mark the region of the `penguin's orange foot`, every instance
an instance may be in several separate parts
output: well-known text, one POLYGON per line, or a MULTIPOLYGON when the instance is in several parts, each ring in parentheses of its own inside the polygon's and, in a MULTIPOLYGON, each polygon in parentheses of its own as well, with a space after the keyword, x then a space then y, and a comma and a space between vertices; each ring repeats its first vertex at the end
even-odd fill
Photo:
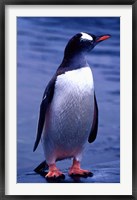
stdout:
POLYGON ((49 171, 47 175, 45 176, 47 180, 48 179, 61 179, 59 178, 64 179, 65 177, 65 176, 61 171, 60 173, 59 168, 58 170, 55 164, 49 166, 49 171))
POLYGON ((75 160, 74 159, 73 164, 69 171, 69 176, 73 176, 71 177, 75 176, 79 176, 86 177, 91 176, 89 177, 93 176, 93 173, 88 170, 81 169, 80 166, 80 162, 75 160))
POLYGON ((94 175, 91 173, 93 172, 91 172, 87 170, 79 169, 71 168, 69 171, 69 175, 72 176, 84 176, 85 177, 94 175))
POLYGON ((58 170, 54 171, 49 171, 47 175, 45 176, 47 179, 51 179, 64 178, 65 177, 63 173, 58 170))

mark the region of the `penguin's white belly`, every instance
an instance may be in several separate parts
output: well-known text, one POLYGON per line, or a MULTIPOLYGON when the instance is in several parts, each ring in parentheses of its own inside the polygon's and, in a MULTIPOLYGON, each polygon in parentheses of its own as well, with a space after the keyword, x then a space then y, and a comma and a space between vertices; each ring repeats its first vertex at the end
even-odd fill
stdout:
POLYGON ((45 154, 48 161, 50 156, 53 160, 76 156, 80 154, 88 138, 91 128, 93 119, 94 105, 94 87, 92 73, 89 67, 83 68, 67 72, 58 76, 56 81, 53 99, 48 113, 46 116, 45 130, 43 134, 43 145, 45 154))

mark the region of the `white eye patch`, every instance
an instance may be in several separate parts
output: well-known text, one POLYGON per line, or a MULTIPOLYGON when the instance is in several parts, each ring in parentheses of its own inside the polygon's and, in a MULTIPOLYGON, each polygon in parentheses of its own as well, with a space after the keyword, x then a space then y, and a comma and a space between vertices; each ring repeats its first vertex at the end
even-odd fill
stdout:
POLYGON ((86 33, 81 32, 82 36, 81 35, 81 39, 89 40, 92 41, 93 39, 93 37, 86 33))

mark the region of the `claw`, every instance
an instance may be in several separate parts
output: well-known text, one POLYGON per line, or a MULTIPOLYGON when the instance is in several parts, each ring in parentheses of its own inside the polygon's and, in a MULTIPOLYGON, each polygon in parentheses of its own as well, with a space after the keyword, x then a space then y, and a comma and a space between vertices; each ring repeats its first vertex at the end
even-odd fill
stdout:
POLYGON ((93 173, 87 170, 85 173, 85 170, 81 169, 78 170, 74 169, 70 169, 69 174, 69 175, 73 177, 76 176, 88 178, 86 177, 92 177, 93 175, 93 173), (73 171, 73 172, 72 173, 72 171, 73 171))
POLYGON ((81 169, 80 166, 80 162, 75 160, 74 158, 73 164, 69 171, 69 176, 73 177, 76 176, 81 177, 85 177, 86 178, 90 176, 91 178, 93 175, 93 173, 87 170, 81 169))
POLYGON ((60 179, 64 179, 65 177, 65 176, 60 170, 59 172, 59 168, 58 170, 55 164, 53 164, 49 166, 49 171, 45 177, 48 181, 50 179, 51 180, 60 179))

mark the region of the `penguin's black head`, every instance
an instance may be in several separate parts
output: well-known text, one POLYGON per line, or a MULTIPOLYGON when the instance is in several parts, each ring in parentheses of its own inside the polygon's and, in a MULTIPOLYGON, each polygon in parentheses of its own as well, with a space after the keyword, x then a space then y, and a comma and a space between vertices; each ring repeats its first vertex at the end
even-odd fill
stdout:
POLYGON ((82 32, 80 33, 79 33, 73 36, 69 41, 65 49, 65 55, 69 55, 81 53, 86 53, 90 51, 99 43, 104 40, 108 39, 111 36, 107 34, 108 35, 96 36, 92 34, 82 32))

